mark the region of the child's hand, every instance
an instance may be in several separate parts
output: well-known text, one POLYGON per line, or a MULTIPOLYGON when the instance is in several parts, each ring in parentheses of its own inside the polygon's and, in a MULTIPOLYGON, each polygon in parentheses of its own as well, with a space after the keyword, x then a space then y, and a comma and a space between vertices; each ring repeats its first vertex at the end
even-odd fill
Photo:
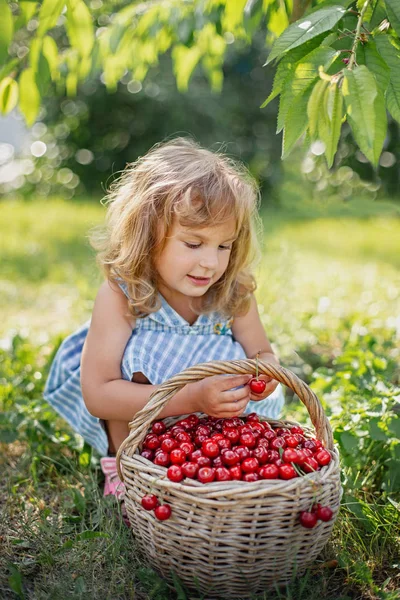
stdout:
POLYGON ((208 415, 219 418, 224 418, 242 415, 250 399, 250 390, 247 384, 251 377, 248 375, 215 375, 189 385, 197 411, 200 411, 208 415), (244 386, 237 389, 231 389, 239 386, 244 386))
POLYGON ((279 382, 266 375, 258 375, 258 379, 266 382, 266 386, 264 391, 260 394, 256 394, 249 389, 250 395, 250 399, 253 401, 260 401, 264 399, 270 395, 277 387, 279 382))

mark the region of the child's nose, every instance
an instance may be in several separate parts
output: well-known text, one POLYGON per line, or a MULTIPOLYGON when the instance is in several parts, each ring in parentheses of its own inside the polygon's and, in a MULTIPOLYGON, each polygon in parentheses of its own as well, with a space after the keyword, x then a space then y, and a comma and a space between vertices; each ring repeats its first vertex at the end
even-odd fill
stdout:
POLYGON ((205 250, 201 257, 200 264, 201 267, 209 269, 216 269, 218 266, 218 252, 213 249, 208 249, 210 250, 205 250))

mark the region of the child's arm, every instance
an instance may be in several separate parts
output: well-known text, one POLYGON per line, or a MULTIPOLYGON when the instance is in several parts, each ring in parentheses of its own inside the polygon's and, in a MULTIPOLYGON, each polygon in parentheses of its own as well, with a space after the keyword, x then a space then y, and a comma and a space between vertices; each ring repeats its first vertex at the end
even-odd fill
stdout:
MULTIPOLYGON (((242 346, 248 358, 255 358, 257 354, 259 359, 268 362, 279 364, 279 360, 274 353, 263 326, 259 314, 256 300, 254 294, 251 300, 251 304, 248 312, 243 316, 235 318, 232 325, 232 330, 233 336, 242 346)), ((278 384, 276 381, 267 376, 261 375, 258 377, 268 383, 263 394, 251 394, 251 400, 259 400, 266 397, 274 391, 278 384)))
MULTIPOLYGON (((135 413, 146 404, 150 396, 159 386, 154 385, 134 383, 122 379, 120 364, 123 356, 124 350, 135 325, 135 319, 129 314, 127 300, 122 291, 106 280, 101 286, 95 301, 91 323, 83 350, 81 364, 81 384, 83 396, 88 410, 92 415, 104 420, 112 420, 131 421, 135 413)), ((191 407, 191 397, 184 388, 171 399, 166 408, 161 412, 160 418, 167 416, 178 415, 194 411, 195 407, 191 407)))

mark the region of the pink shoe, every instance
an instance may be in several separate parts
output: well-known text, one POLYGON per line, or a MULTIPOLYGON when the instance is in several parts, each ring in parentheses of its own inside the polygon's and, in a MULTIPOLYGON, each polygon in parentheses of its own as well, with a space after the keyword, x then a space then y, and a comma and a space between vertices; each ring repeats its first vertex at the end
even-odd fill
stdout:
POLYGON ((115 457, 104 457, 100 459, 101 469, 105 476, 104 495, 102 496, 113 495, 120 501, 124 500, 125 490, 125 485, 120 479, 118 475, 115 457))
POLYGON ((104 457, 100 459, 101 470, 105 476, 104 492, 102 496, 114 495, 119 502, 121 502, 121 511, 123 520, 128 527, 130 527, 130 523, 127 514, 124 501, 125 491, 125 484, 119 479, 116 463, 116 457, 104 457))

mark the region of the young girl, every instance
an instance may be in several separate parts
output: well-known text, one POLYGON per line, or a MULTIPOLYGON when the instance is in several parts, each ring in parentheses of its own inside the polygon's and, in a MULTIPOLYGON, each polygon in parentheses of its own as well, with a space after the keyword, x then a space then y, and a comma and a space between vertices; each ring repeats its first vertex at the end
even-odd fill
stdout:
MULTIPOLYGON (((146 155, 127 167, 122 176, 110 189, 106 228, 94 234, 92 240, 105 276, 96 298, 91 321, 63 342, 53 362, 45 391, 45 397, 52 405, 86 441, 102 454, 101 465, 106 477, 104 494, 124 495, 116 472, 115 453, 129 432, 128 424, 162 382, 190 366, 207 361, 254 358, 258 352, 261 360, 278 363, 262 325, 254 296, 255 282, 250 270, 257 251, 256 234, 258 193, 254 182, 243 168, 224 156, 204 149, 189 139, 178 138, 154 147, 146 155)), ((261 376, 268 384, 261 395, 253 394, 248 387, 249 375, 218 375, 187 385, 172 398, 161 414, 160 418, 200 411, 214 417, 230 417, 253 411, 272 418, 278 418, 284 401, 281 386, 269 378, 261 376)))

